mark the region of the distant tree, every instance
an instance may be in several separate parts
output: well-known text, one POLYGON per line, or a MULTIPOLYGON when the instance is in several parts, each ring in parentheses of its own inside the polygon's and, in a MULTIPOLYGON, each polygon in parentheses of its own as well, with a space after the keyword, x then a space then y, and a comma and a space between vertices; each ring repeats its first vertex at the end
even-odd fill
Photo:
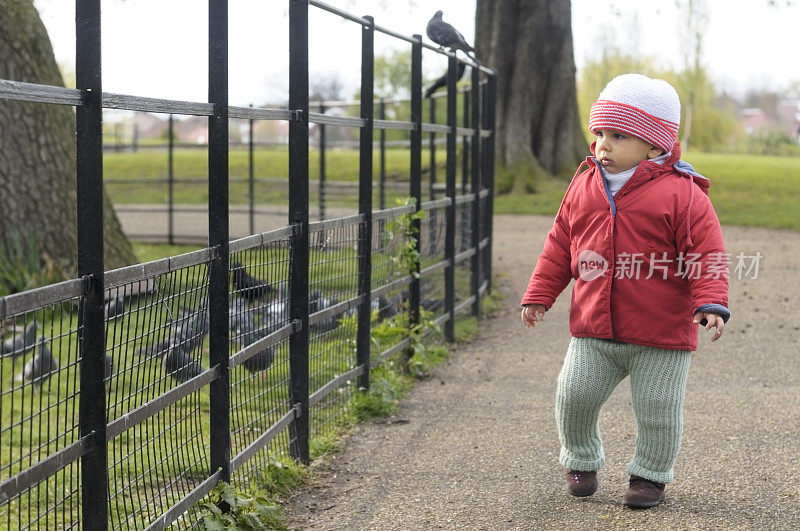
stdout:
POLYGON ((587 151, 577 107, 574 58, 571 19, 571 2, 567 0, 476 0, 476 56, 483 63, 498 70, 496 155, 501 171, 510 178, 509 187, 518 190, 524 189, 526 176, 542 171, 557 175, 570 175, 587 151))
POLYGON ((374 69, 374 90, 376 97, 393 98, 407 98, 410 94, 411 72, 411 56, 409 52, 404 50, 396 50, 384 55, 379 55, 375 57, 374 69))
POLYGON ((343 84, 337 73, 333 73, 315 76, 310 81, 310 92, 309 97, 311 101, 337 101, 342 99, 343 84))
POLYGON ((707 77, 701 63, 703 39, 709 19, 707 7, 704 0, 683 0, 678 2, 678 6, 681 12, 681 25, 687 38, 680 40, 683 44, 684 68, 681 78, 681 83, 684 87, 683 114, 682 124, 683 128, 682 143, 685 148, 689 148, 692 136, 695 113, 703 86, 707 81, 707 77))
MULTIPOLYGON (((39 252, 46 253, 69 271, 76 265, 77 215, 76 188, 75 111, 69 106, 3 100, 0 104, 0 244, 15 245, 8 235, 23 232, 34 236, 39 243, 39 252)), ((0 79, 64 86, 46 30, 31 0, 0 0, 0 79)), ((136 258, 130 243, 123 232, 107 196, 104 205, 106 267, 115 268, 135 262, 136 258)))

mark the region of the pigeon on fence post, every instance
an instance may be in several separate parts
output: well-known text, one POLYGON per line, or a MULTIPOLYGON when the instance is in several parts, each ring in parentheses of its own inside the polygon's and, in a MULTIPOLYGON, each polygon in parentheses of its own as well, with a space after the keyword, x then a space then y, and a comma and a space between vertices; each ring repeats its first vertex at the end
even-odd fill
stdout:
POLYGON ((460 50, 464 51, 469 57, 475 59, 469 52, 474 52, 474 48, 469 45, 465 40, 462 34, 451 25, 442 20, 442 16, 443 12, 439 9, 427 24, 426 33, 431 40, 442 47, 446 47, 453 51, 460 50))

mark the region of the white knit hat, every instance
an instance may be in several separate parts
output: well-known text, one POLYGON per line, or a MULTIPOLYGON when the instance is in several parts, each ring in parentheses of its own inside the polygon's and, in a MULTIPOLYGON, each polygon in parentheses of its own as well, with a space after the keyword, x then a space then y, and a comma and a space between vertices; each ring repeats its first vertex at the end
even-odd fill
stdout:
POLYGON ((677 139, 681 106, 679 97, 675 89, 666 81, 659 79, 653 79, 640 74, 624 74, 612 79, 602 91, 597 101, 592 105, 589 121, 589 128, 591 132, 604 128, 615 130, 635 136, 659 147, 665 152, 670 152, 677 139))

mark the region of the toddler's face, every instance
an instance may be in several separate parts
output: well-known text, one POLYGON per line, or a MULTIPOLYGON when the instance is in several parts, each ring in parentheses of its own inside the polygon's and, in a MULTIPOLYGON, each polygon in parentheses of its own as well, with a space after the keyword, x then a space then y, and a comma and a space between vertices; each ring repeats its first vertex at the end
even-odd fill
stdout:
POLYGON ((597 159, 609 173, 619 173, 630 169, 636 166, 643 160, 656 157, 662 153, 660 149, 637 137, 621 132, 608 129, 599 129, 595 131, 596 139, 595 154, 597 159))

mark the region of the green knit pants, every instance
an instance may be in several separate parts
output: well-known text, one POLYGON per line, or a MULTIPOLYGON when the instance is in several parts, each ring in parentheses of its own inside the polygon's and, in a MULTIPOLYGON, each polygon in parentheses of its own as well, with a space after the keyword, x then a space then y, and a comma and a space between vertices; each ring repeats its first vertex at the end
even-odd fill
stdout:
POLYGON ((573 337, 568 348, 563 367, 558 379, 556 403, 556 415, 561 445, 560 463, 570 469, 584 471, 598 470, 604 463, 605 458, 598 423, 601 408, 617 386, 626 376, 630 376, 632 400, 638 428, 635 456, 628 466, 628 474, 667 484, 673 480, 673 466, 678 454, 683 426, 682 410, 691 352, 686 350, 672 350, 637 345, 602 339, 573 337))

